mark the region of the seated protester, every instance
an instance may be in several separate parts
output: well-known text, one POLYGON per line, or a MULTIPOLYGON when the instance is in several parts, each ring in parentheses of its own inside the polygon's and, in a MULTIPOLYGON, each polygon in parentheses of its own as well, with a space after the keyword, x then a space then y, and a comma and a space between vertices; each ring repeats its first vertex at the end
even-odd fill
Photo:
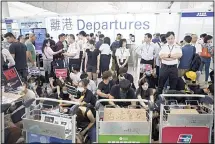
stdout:
POLYGON ((209 85, 209 87, 204 89, 204 91, 207 95, 206 94, 205 98, 201 98, 200 101, 201 103, 205 103, 206 105, 210 105, 208 104, 213 105, 214 103, 214 84, 210 84, 212 85, 209 85))
POLYGON ((124 67, 123 68, 119 68, 119 78, 117 83, 119 83, 119 80, 124 78, 130 81, 131 85, 131 89, 132 87, 135 91, 136 89, 136 88, 134 84, 134 79, 132 75, 128 73, 126 72, 128 72, 128 68, 124 67))
POLYGON ((67 92, 67 87, 65 86, 63 86, 62 91, 60 93, 60 97, 63 101, 64 100, 70 101, 71 99, 69 97, 68 90, 67 92))
POLYGON ((84 104, 86 105, 80 106, 79 107, 76 113, 77 117, 76 118, 77 124, 77 128, 81 128, 82 129, 80 133, 81 139, 82 143, 84 143, 84 140, 83 140, 86 134, 88 134, 88 135, 90 139, 90 143, 92 143, 96 142, 96 114, 95 110, 92 105, 88 104, 84 104))
MULTIPOLYGON (((149 88, 148 80, 144 77, 140 79, 139 82, 139 88, 137 89, 136 96, 138 99, 142 99, 149 100, 152 102, 154 102, 154 92, 156 91, 151 88, 149 88)), ((147 107, 144 102, 140 102, 140 103, 144 108, 148 108, 147 107)))
MULTIPOLYGON (((113 86, 110 93, 109 99, 136 99, 136 96, 134 91, 131 87, 131 84, 129 80, 125 79, 124 79, 120 81, 118 85, 113 86)), ((137 102, 115 102, 109 101, 110 105, 112 105, 116 107, 125 107, 130 105, 134 105, 135 107, 136 103, 137 102)))
POLYGON ((146 67, 145 72, 145 78, 146 78, 149 85, 149 88, 151 88, 155 90, 158 82, 158 79, 155 73, 153 72, 152 67, 146 67))
POLYGON ((77 66, 75 66, 72 68, 72 72, 70 73, 70 77, 73 82, 73 86, 77 87, 78 86, 78 82, 82 79, 80 79, 81 72, 78 70, 81 69, 77 66))
POLYGON ((78 88, 77 89, 80 96, 79 100, 81 104, 79 105, 83 105, 89 103, 94 106, 95 106, 96 102, 96 96, 94 95, 93 94, 90 90, 87 89, 88 83, 89 85, 89 80, 85 79, 81 80, 78 84, 78 88))
MULTIPOLYGON (((99 83, 97 91, 98 99, 109 99, 109 96, 111 89, 114 85, 114 83, 112 79, 112 73, 110 71, 105 71, 102 75, 102 79, 104 80, 99 83)), ((108 103, 105 102, 101 104, 105 105, 108 103)))
POLYGON ((94 81, 88 78, 88 74, 87 73, 83 73, 83 75, 82 73, 80 77, 81 81, 83 79, 88 79, 89 81, 88 87, 87 85, 88 90, 92 91, 93 94, 97 93, 96 92, 97 87, 94 81))

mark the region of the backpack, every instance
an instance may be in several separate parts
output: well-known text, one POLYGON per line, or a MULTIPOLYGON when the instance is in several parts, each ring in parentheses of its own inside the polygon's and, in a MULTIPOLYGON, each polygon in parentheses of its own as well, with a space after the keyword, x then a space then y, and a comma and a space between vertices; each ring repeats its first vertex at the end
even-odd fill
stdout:
POLYGON ((190 69, 188 70, 193 71, 195 72, 199 70, 201 63, 201 59, 199 55, 197 54, 196 53, 196 49, 194 46, 194 51, 192 60, 190 65, 190 69))

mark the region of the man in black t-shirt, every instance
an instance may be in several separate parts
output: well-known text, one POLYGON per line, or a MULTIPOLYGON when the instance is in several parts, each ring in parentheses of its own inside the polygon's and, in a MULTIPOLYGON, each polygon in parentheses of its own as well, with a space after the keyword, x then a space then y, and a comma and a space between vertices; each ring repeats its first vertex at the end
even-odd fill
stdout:
MULTIPOLYGON (((100 82, 98 86, 97 93, 99 99, 109 99, 109 95, 112 87, 114 86, 114 82, 112 80, 112 73, 109 71, 105 71, 102 76, 103 81, 100 82)), ((102 103, 105 105, 108 103, 102 103)))
MULTIPOLYGON (((124 79, 119 82, 119 85, 116 85, 112 87, 110 94, 109 99, 136 99, 136 96, 134 91, 131 87, 131 84, 129 80, 125 79, 124 79)), ((108 102, 112 105, 116 107, 117 107, 117 105, 121 107, 125 107, 131 105, 136 105, 136 102, 108 102)))
POLYGON ((17 41, 15 37, 12 33, 9 32, 4 35, 4 36, 7 40, 8 43, 12 43, 11 44, 9 48, 9 50, 11 54, 15 61, 15 67, 20 76, 27 81, 27 47, 23 44, 17 41))

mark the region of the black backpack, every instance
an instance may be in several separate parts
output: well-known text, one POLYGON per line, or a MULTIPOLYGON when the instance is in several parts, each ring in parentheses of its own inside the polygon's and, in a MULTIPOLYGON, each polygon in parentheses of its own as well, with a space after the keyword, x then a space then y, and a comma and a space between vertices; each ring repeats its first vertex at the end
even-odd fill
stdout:
POLYGON ((197 54, 196 53, 196 49, 194 46, 194 51, 192 60, 190 65, 190 69, 188 70, 195 72, 199 70, 201 63, 201 59, 199 55, 197 54))

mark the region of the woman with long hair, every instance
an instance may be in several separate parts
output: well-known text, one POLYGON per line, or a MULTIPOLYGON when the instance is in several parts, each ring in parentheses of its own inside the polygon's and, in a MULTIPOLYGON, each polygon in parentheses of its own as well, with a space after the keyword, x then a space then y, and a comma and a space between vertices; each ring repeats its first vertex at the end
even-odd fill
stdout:
POLYGON ((202 48, 207 49, 207 55, 205 55, 205 52, 203 52, 200 54, 202 62, 200 68, 201 73, 202 72, 204 65, 205 67, 205 81, 207 84, 209 76, 209 72, 211 60, 212 57, 213 59, 213 52, 214 54, 213 50, 214 48, 212 44, 213 37, 211 35, 207 35, 204 39, 203 41, 205 42, 202 44, 202 48))
POLYGON ((43 62, 43 66, 45 73, 46 84, 47 83, 49 82, 49 76, 51 72, 51 63, 53 60, 53 55, 55 55, 62 52, 62 49, 56 52, 53 51, 50 46, 50 41, 51 40, 47 39, 45 40, 44 40, 42 48, 43 62))

